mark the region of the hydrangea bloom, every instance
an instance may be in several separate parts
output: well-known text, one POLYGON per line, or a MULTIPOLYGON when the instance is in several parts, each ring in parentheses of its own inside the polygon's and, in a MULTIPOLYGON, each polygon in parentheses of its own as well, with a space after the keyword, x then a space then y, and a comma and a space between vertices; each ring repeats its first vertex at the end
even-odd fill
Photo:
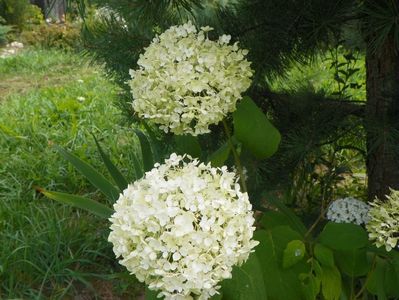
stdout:
POLYGON ((258 242, 252 240, 254 220, 247 193, 242 193, 234 173, 227 171, 227 167, 214 168, 189 157, 173 154, 162 165, 158 164, 141 179, 128 186, 114 205, 115 212, 110 219, 112 223, 109 241, 113 243, 113 250, 124 266, 141 281, 146 283, 152 290, 160 290, 165 299, 207 299, 217 292, 219 281, 231 277, 232 267, 244 262, 258 242))
POLYGON ((370 240, 374 240, 375 245, 378 247, 385 246, 386 250, 390 251, 397 246, 399 246, 399 191, 391 190, 391 194, 387 197, 386 201, 382 201, 377 199, 371 203, 372 208, 370 210, 369 215, 371 220, 366 227, 369 233, 370 240))
POLYGON ((346 197, 348 198, 339 199, 332 202, 329 206, 327 212, 327 219, 334 222, 339 223, 353 223, 359 225, 363 224, 367 224, 369 220, 368 213, 370 208, 368 204, 356 199, 351 197, 346 197))
POLYGON ((170 131, 176 134, 189 134, 196 135, 209 132, 209 124, 215 124, 222 120, 226 114, 235 110, 237 100, 241 99, 241 95, 250 85, 253 72, 245 57, 248 51, 240 49, 237 43, 229 45, 230 36, 222 35, 217 42, 208 39, 207 34, 213 28, 203 27, 198 32, 194 25, 189 22, 180 26, 173 26, 155 38, 138 61, 139 69, 129 71, 132 79, 129 83, 134 97, 133 108, 140 117, 147 118, 160 125, 160 128, 166 132, 170 131))

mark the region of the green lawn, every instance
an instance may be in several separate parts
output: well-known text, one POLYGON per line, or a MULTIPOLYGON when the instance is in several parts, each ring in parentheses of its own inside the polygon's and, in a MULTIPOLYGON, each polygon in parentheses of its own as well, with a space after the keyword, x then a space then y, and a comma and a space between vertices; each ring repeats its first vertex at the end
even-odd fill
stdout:
POLYGON ((78 295, 84 299, 104 298, 108 297, 134 299, 140 289, 134 278, 118 266, 112 251, 111 244, 107 242, 108 223, 79 211, 53 202, 37 193, 33 187, 38 186, 53 190, 87 195, 100 201, 104 201, 101 195, 70 165, 57 154, 53 145, 62 145, 93 164, 105 174, 105 169, 101 164, 91 133, 95 134, 118 166, 129 176, 131 158, 134 154, 135 137, 130 129, 120 125, 121 119, 119 112, 112 104, 118 92, 117 87, 105 79, 100 69, 91 66, 78 55, 52 51, 26 51, 14 58, 0 59, 0 299, 68 299, 78 295))

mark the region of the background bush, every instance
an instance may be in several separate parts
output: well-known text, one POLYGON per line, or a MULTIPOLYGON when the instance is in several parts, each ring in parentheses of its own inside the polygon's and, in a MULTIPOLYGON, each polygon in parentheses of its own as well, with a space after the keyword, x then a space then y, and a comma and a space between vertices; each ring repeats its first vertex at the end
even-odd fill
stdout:
POLYGON ((21 33, 20 38, 23 43, 29 45, 45 49, 55 48, 56 49, 69 51, 73 50, 77 50, 81 49, 80 27, 81 27, 79 23, 66 23, 64 24, 43 24, 32 26, 30 30, 24 31, 21 33))

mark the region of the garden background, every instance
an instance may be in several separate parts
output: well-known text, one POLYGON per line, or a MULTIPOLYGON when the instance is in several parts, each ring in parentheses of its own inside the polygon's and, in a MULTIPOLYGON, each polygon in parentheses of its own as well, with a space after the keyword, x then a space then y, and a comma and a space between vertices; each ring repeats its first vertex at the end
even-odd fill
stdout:
MULTIPOLYGON (((189 153, 219 165, 234 166, 234 156, 229 152, 222 124, 213 125, 211 134, 190 138, 166 134, 150 123, 140 120, 131 108, 132 97, 129 85, 129 69, 137 69, 137 59, 154 37, 173 25, 192 20, 198 27, 209 25, 215 28, 210 37, 228 34, 244 48, 249 50, 248 58, 255 73, 252 85, 244 95, 250 96, 281 134, 278 151, 272 156, 260 159, 238 141, 234 144, 245 167, 250 199, 257 211, 279 211, 289 208, 316 237, 326 223, 325 212, 330 203, 338 198, 353 197, 365 202, 385 198, 391 188, 399 188, 399 91, 397 83, 399 72, 399 24, 399 4, 395 0, 339 1, 316 0, 202 1, 190 0, 158 1, 118 0, 96 1, 57 1, 32 4, 24 0, 0 0, 0 299, 143 299, 144 287, 118 263, 108 241, 109 223, 87 212, 54 202, 43 196, 42 189, 81 195, 107 204, 106 197, 63 157, 56 147, 60 145, 104 174, 108 171, 95 139, 130 182, 146 171, 146 150, 152 153, 155 161, 161 161, 172 152, 189 153), (142 132, 149 144, 144 144, 137 131, 142 132)), ((336 261, 339 284, 338 298, 335 291, 296 296, 301 299, 399 299, 399 261, 397 249, 389 257, 368 245, 362 253, 346 256, 346 261, 336 261), (352 258, 362 262, 351 267, 345 267, 352 258)), ((280 272, 285 282, 276 291, 283 291, 295 280, 276 269, 270 271, 271 278, 280 272)), ((273 226, 282 220, 278 217, 259 221, 258 227, 273 226)), ((233 130, 232 119, 227 118, 228 127, 233 130)), ((251 299, 248 290, 241 299, 251 299)), ((333 249, 336 257, 343 249, 333 249)))

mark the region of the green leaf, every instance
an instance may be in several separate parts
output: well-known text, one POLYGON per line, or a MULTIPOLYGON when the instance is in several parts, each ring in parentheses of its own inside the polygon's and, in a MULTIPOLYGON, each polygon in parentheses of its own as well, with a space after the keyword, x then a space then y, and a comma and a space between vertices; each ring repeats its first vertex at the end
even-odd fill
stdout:
POLYGON ((314 248, 314 254, 316 258, 321 265, 328 267, 333 267, 334 265, 334 256, 332 250, 326 247, 321 244, 317 243, 314 248))
POLYGON ((133 154, 132 158, 133 166, 135 173, 136 181, 144 176, 144 172, 142 167, 140 163, 135 154, 133 154))
POLYGON ((384 277, 384 285, 386 293, 389 297, 395 298, 399 299, 399 287, 398 289, 399 281, 399 262, 398 260, 397 265, 395 265, 391 263, 386 267, 384 277))
POLYGON ((364 247, 368 244, 368 236, 365 230, 360 226, 354 224, 348 223, 340 223, 328 222, 319 236, 319 239, 321 243, 335 250, 347 250, 356 249, 364 247))
POLYGON ((232 279, 226 280, 222 282, 222 292, 224 300, 252 300, 267 299, 267 295, 264 283, 263 275, 260 263, 257 256, 253 253, 252 253, 246 263, 240 267, 234 267, 232 274, 232 279))
POLYGON ((300 261, 304 258, 306 252, 304 243, 300 240, 293 240, 288 243, 287 246, 284 251, 283 256, 283 268, 288 268, 294 265, 300 261))
POLYGON ((333 267, 323 267, 322 270, 321 280, 322 288, 322 293, 325 299, 326 300, 338 300, 341 294, 342 286, 341 280, 341 276, 339 271, 335 266, 333 267))
POLYGON ((255 248, 255 253, 258 258, 262 268, 265 285, 267 293, 269 299, 276 300, 283 299, 298 300, 303 298, 302 285, 298 275, 302 273, 309 273, 310 269, 309 265, 302 261, 287 269, 282 269, 283 253, 286 246, 290 241, 301 239, 301 235, 287 226, 279 226, 269 230, 259 230, 255 232, 255 239, 261 243, 255 248))
POLYGON ((384 281, 384 277, 386 269, 386 262, 383 258, 376 257, 375 266, 375 268, 373 272, 371 272, 369 279, 366 286, 368 291, 373 294, 378 296, 378 300, 386 300, 387 296, 385 290, 384 281))
POLYGON ((146 285, 145 292, 145 300, 157 300, 164 299, 164 297, 158 298, 157 299, 157 295, 158 295, 160 291, 155 291, 148 289, 148 288, 146 285))
POLYGON ((55 146, 59 153, 67 160, 83 175, 97 188, 102 192, 105 196, 114 201, 118 199, 119 195, 119 190, 109 181, 101 174, 96 171, 93 167, 76 156, 70 153, 66 150, 59 146, 55 146))
POLYGON ((97 146, 99 152, 105 165, 113 179, 121 191, 122 191, 128 186, 128 182, 117 168, 112 162, 108 156, 103 150, 95 136, 93 134, 93 137, 97 146))
POLYGON ((286 215, 278 211, 276 211, 270 210, 272 211, 268 211, 263 214, 261 220, 260 218, 260 223, 264 229, 271 229, 278 226, 286 225, 290 226, 293 230, 296 227, 292 228, 290 220, 286 215))
POLYGON ((219 167, 223 166, 226 160, 228 159, 231 149, 228 142, 225 142, 221 147, 210 155, 207 161, 212 163, 210 164, 214 167, 219 167))
POLYGON ((321 283, 321 279, 310 272, 309 274, 301 274, 300 273, 299 278, 301 281, 303 293, 306 300, 316 300, 318 295, 320 291, 321 283))
POLYGON ((235 137, 246 147, 251 151, 256 158, 263 159, 270 157, 277 151, 281 138, 279 131, 273 126, 262 111, 262 110, 258 108, 254 101, 248 97, 244 97, 237 106, 237 110, 233 113, 234 133, 235 137))
POLYGON ((100 217, 107 219, 112 215, 113 211, 112 209, 98 202, 91 199, 87 198, 81 196, 58 192, 48 191, 42 189, 38 189, 39 193, 40 192, 49 198, 61 203, 77 207, 83 209, 100 217))
POLYGON ((151 146, 148 139, 147 138, 144 133, 139 130, 135 129, 134 131, 139 139, 141 147, 142 156, 144 171, 146 172, 152 169, 154 166, 153 156, 151 146))
POLYGON ((175 135, 174 138, 176 146, 176 151, 177 153, 182 155, 184 154, 188 154, 194 158, 200 158, 201 154, 201 147, 199 143, 197 138, 191 135, 175 135))
POLYGON ((335 259, 340 270, 344 273, 352 277, 361 276, 366 275, 370 269, 371 265, 368 263, 366 249, 362 247, 362 249, 338 250, 336 250, 335 255, 335 259))

